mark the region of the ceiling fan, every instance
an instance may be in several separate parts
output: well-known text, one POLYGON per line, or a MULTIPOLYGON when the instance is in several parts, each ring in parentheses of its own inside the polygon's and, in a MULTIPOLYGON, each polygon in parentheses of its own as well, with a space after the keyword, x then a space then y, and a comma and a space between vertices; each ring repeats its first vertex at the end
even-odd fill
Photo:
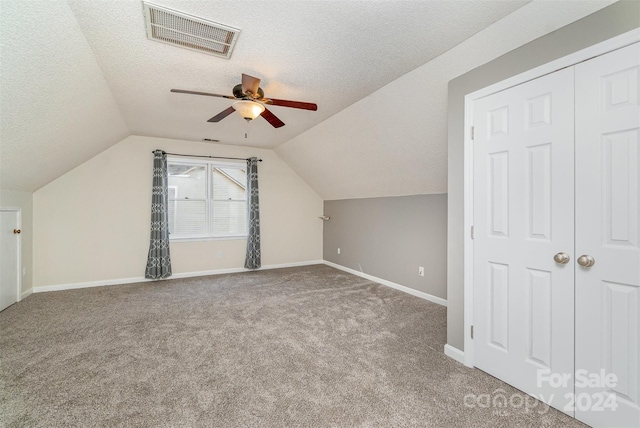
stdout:
POLYGON ((208 120, 208 122, 218 122, 236 111, 246 120, 250 121, 260 115, 276 129, 285 125, 282 121, 269 110, 265 105, 269 105, 317 111, 317 105, 312 103, 286 100, 265 98, 263 90, 259 87, 261 79, 242 73, 242 83, 237 85, 233 89, 233 95, 225 95, 177 89, 172 89, 170 92, 218 97, 237 100, 234 104, 208 120))

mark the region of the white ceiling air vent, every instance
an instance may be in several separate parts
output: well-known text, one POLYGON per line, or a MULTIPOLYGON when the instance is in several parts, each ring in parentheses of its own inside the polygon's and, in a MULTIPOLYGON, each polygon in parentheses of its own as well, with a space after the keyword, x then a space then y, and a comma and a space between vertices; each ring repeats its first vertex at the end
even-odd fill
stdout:
POLYGON ((149 3, 143 2, 146 32, 149 39, 200 52, 229 59, 240 32, 239 29, 231 27, 149 3))

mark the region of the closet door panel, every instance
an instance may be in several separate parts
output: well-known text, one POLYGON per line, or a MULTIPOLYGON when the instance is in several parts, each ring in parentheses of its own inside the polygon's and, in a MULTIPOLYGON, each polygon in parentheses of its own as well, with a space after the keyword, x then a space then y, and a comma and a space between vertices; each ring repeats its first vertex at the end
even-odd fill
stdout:
POLYGON ((640 115, 640 46, 635 44, 577 65, 576 69, 576 256, 587 255, 596 263, 591 266, 576 265, 576 417, 593 426, 639 427, 640 423, 640 247, 639 239, 640 161, 639 147, 640 115), (582 375, 600 374, 601 370, 614 375, 616 379, 601 385, 585 384, 579 381, 582 375), (578 404, 602 399, 614 404, 599 411, 578 404))
POLYGON ((547 382, 538 380, 541 373, 573 373, 573 325, 574 271, 572 263, 561 264, 554 261, 554 255, 565 252, 573 259, 574 234, 573 209, 574 190, 573 173, 574 158, 573 109, 573 69, 565 69, 489 96, 474 102, 474 333, 474 360, 477 367, 564 411, 569 399, 564 395, 573 392, 572 382, 555 389, 547 382))

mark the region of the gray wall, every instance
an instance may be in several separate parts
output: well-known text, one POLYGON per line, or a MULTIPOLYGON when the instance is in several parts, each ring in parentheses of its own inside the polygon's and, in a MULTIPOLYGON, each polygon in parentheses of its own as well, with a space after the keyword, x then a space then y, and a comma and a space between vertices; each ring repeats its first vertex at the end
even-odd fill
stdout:
POLYGON ((325 260, 445 299, 447 295, 446 286, 446 242, 447 198, 445 194, 390 197, 324 201, 324 214, 332 218, 324 223, 323 242, 323 256, 325 260), (418 277, 418 266, 425 266, 425 277, 418 277), (337 248, 341 248, 341 254, 337 255, 337 248))
POLYGON ((449 345, 462 350, 464 345, 463 288, 464 259, 463 254, 464 222, 463 179, 464 174, 463 150, 464 96, 472 92, 608 39, 624 33, 640 26, 640 1, 620 1, 593 14, 533 41, 465 74, 449 82, 448 94, 448 263, 447 276, 448 280, 447 341, 449 345))

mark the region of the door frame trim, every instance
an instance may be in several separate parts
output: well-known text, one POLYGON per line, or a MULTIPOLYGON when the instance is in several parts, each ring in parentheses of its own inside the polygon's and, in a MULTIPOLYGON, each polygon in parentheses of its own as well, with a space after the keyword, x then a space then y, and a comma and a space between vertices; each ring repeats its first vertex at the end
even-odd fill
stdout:
MULTIPOLYGON (((20 302, 22 299, 22 253, 22 234, 17 241, 17 298, 16 302, 20 302)), ((22 208, 18 207, 0 207, 0 212, 15 212, 17 215, 17 225, 18 229, 22 229, 22 208)))
POLYGON ((640 41, 640 28, 638 28, 537 67, 468 94, 464 98, 464 224, 464 295, 464 364, 469 367, 474 367, 474 355, 473 340, 471 336, 471 327, 473 323, 473 264, 474 256, 471 229, 473 225, 474 212, 473 197, 473 149, 471 129, 473 122, 473 105, 476 100, 562 69, 627 46, 640 41))

